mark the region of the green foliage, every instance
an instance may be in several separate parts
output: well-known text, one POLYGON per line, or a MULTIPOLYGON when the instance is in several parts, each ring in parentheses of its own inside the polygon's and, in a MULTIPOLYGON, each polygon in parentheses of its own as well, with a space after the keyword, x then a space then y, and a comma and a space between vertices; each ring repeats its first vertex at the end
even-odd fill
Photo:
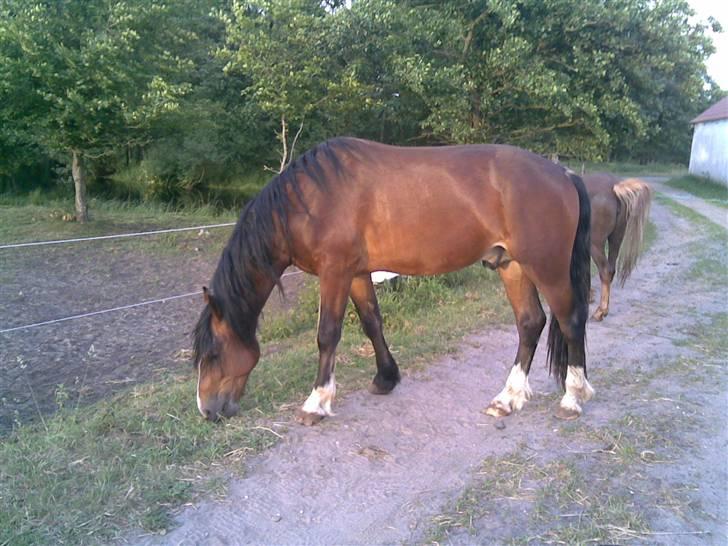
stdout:
POLYGON ((175 202, 202 201, 235 194, 233 181, 267 167, 278 169, 284 149, 290 155, 296 131, 301 130, 293 155, 330 136, 351 134, 397 144, 486 142, 507 143, 576 160, 686 161, 691 136, 686 122, 724 94, 706 75, 704 61, 713 50, 703 23, 691 23, 689 5, 683 0, 618 0, 614 2, 563 0, 407 0, 357 0, 347 7, 342 1, 296 0, 181 0, 170 4, 157 0, 85 1, 0 0, 0 191, 51 187, 53 179, 68 180, 54 173, 55 162, 68 163, 71 151, 77 151, 104 193, 175 202))
POLYGON ((189 83, 176 80, 176 74, 189 68, 189 62, 167 51, 166 45, 175 39, 173 27, 163 24, 169 15, 169 8, 160 2, 129 0, 118 2, 95 1, 85 2, 61 1, 49 5, 45 2, 6 0, 3 5, 1 38, 3 62, 10 77, 12 96, 18 102, 16 114, 27 122, 32 141, 54 152, 83 151, 88 155, 100 154, 130 139, 155 117, 178 106, 178 98, 189 91, 189 83))
MULTIPOLYGON (((432 3, 422 0, 420 11, 437 9, 443 18, 460 21, 459 40, 451 41, 449 57, 460 60, 464 67, 465 87, 470 89, 469 111, 458 110, 455 117, 445 116, 444 122, 432 127, 447 140, 514 143, 540 152, 592 159, 629 157, 635 146, 656 147, 658 140, 664 149, 683 154, 689 134, 685 129, 687 120, 703 107, 704 57, 712 50, 702 25, 691 26, 686 16, 690 12, 687 3, 677 0, 655 4, 641 0, 624 0, 610 3, 563 0, 516 0, 464 2, 457 0, 443 2, 432 8, 432 3), (678 124, 682 129, 673 135, 678 124)), ((668 154, 659 154, 659 159, 671 159, 668 154)))

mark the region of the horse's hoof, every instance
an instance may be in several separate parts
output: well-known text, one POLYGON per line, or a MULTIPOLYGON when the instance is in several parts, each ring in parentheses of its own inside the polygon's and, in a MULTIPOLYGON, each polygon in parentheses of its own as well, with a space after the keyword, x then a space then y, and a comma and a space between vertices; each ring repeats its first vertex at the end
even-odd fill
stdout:
POLYGON ((569 409, 559 406, 556 411, 554 415, 557 418, 563 420, 574 420, 580 417, 581 412, 574 409, 569 409))
POLYGON ((498 401, 494 401, 489 404, 484 413, 497 418, 509 416, 512 412, 510 408, 506 406, 502 403, 498 401))
POLYGON ((398 383, 400 379, 398 373, 395 379, 384 379, 377 375, 369 386, 368 390, 371 394, 380 395, 385 395, 391 393, 398 383))
POLYGON ((380 387, 380 386, 373 382, 369 385, 368 390, 371 394, 380 395, 384 395, 389 394, 392 390, 393 389, 388 389, 380 387))
POLYGON ((598 311, 592 315, 591 320, 597 322, 601 322, 604 318, 606 315, 598 311))
POLYGON ((369 386, 368 390, 371 394, 380 395, 385 395, 391 393, 397 383, 394 383, 390 386, 384 385, 380 385, 373 381, 369 386))
POLYGON ((295 416, 295 420, 300 424, 306 426, 311 426, 315 425, 321 421, 325 416, 317 413, 313 413, 305 412, 302 410, 298 410, 295 416))

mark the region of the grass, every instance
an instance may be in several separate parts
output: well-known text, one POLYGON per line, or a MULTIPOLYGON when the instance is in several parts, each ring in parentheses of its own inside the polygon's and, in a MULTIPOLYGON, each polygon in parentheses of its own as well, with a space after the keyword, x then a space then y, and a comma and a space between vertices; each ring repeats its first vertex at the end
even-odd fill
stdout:
POLYGON ((92 222, 84 224, 63 220, 64 215, 73 213, 73 202, 65 199, 40 199, 36 201, 26 198, 0 196, 0 243, 11 243, 102 235, 132 231, 141 231, 159 228, 185 227, 190 225, 201 224, 235 222, 238 213, 231 211, 220 212, 211 206, 185 209, 177 209, 157 204, 91 199, 88 205, 92 222))
POLYGON ((635 505, 634 499, 620 492, 618 483, 611 483, 610 471, 606 464, 588 471, 575 456, 565 456, 558 460, 543 461, 535 456, 525 457, 526 450, 523 446, 507 455, 485 458, 478 472, 475 484, 466 489, 449 510, 433 518, 432 528, 424 542, 434 544, 447 543, 452 536, 461 536, 465 532, 477 538, 468 541, 514 544, 544 543, 583 544, 593 542, 601 543, 639 537, 648 530, 644 515, 635 505), (478 537, 480 527, 490 514, 502 523, 503 528, 494 530, 488 525, 488 535, 478 537))
POLYGON ((700 244, 692 245, 689 252, 695 259, 689 269, 684 272, 687 280, 699 280, 719 290, 724 289, 728 280, 728 270, 726 266, 726 233, 725 229, 694 210, 662 194, 658 194, 656 198, 658 202, 666 206, 675 214, 691 222, 698 232, 706 236, 700 244))
POLYGON ((722 184, 713 181, 709 179, 692 175, 686 175, 670 179, 665 184, 670 187, 684 191, 717 205, 728 208, 728 187, 722 184))
POLYGON ((725 355, 728 354, 728 338, 724 335, 728 330, 728 312, 719 312, 701 318, 698 323, 683 331, 686 337, 675 341, 676 345, 690 347, 699 351, 705 356, 709 358, 721 361, 725 364, 725 355))
MULTIPOLYGON (((170 511, 200 494, 219 494, 224 487, 224 474, 244 472, 246 457, 272 446, 289 423, 291 411, 304 400, 315 374, 315 334, 317 290, 310 286, 302 292, 299 305, 283 314, 263 318, 261 340, 274 350, 267 353, 252 376, 240 416, 216 427, 200 419, 194 404, 194 379, 190 373, 155 385, 146 385, 78 410, 65 410, 37 425, 18 427, 0 443, 0 544, 87 543, 108 542, 133 527, 153 532, 168 528, 170 511)), ((406 372, 418 368, 433 355, 454 350, 464 334, 481 324, 511 321, 511 313, 496 275, 478 266, 448 276, 407 280, 399 290, 388 286, 378 288, 387 336, 395 356, 406 372)), ((538 533, 542 541, 580 542, 585 537, 614 540, 644 528, 641 514, 617 490, 581 489, 573 484, 586 483, 583 469, 569 461, 549 462, 542 469, 532 461, 504 458, 485 462, 481 474, 483 485, 468 489, 451 515, 444 514, 437 531, 446 534, 456 528, 471 528, 483 512, 475 505, 485 494, 511 498, 510 502, 539 502, 541 523, 558 515, 547 511, 552 502, 567 509, 573 501, 587 508, 587 517, 538 533), (522 467, 496 476, 495 471, 507 461, 522 467), (552 473, 564 478, 550 482, 552 473), (525 482, 532 491, 520 489, 525 482)), ((355 312, 349 307, 337 358, 337 376, 341 393, 366 386, 375 372, 369 343, 359 331, 355 312)), ((167 212, 159 207, 98 203, 95 210, 104 225, 65 225, 68 230, 107 229, 142 223, 165 226, 192 219, 219 219, 210 211, 167 212)), ((26 236, 37 232, 26 225, 35 223, 43 235, 57 237, 58 219, 41 217, 54 209, 52 204, 26 204, 21 207, 0 206, 0 215, 13 221, 0 223, 0 235, 26 236), (28 213, 39 216, 34 221, 24 216, 28 213)), ((628 467, 643 462, 636 449, 616 451, 628 467)), ((698 215, 697 221, 716 226, 698 215)))
POLYGON ((568 166, 578 174, 586 173, 605 172, 623 176, 646 176, 650 175, 673 176, 678 176, 687 174, 687 169, 686 165, 665 163, 648 163, 644 164, 625 162, 589 162, 567 161, 568 166))
POLYGON ((162 385, 140 387, 124 396, 77 411, 62 412, 41 425, 19 428, 2 442, 0 453, 0 543, 17 545, 28 544, 69 543, 79 544, 109 540, 123 527, 139 527, 152 531, 163 529, 168 523, 169 509, 196 493, 217 488, 213 463, 227 457, 260 450, 272 444, 276 437, 256 427, 251 421, 213 428, 202 421, 189 401, 189 381, 178 380, 162 385))
MULTIPOLYGON (((703 430, 697 414, 679 410, 686 402, 654 406, 647 416, 628 412, 604 424, 594 425, 581 421, 561 424, 557 432, 567 440, 556 450, 540 445, 521 445, 515 450, 500 456, 490 456, 483 461, 471 485, 440 514, 433 518, 425 543, 440 544, 452 541, 487 542, 520 545, 535 543, 562 544, 619 543, 652 536, 649 524, 649 513, 655 505, 654 483, 649 470, 657 465, 672 464, 676 456, 683 454, 693 446, 693 441, 682 436, 703 430), (477 538, 463 539, 464 533, 477 538)), ((684 492, 673 491, 670 496, 660 495, 659 508, 673 511, 678 518, 690 499, 684 492)), ((628 389, 643 390, 643 386, 629 385, 628 389)), ((662 370, 673 369, 672 364, 666 363, 662 370)), ((653 379, 658 380, 664 375, 656 373, 653 379)))
POLYGON ((648 219, 645 228, 643 238, 643 246, 642 253, 645 253, 649 251, 657 240, 658 237, 656 224, 650 219, 648 219))
MULTIPOLYGON (((285 314, 264 319, 261 334, 265 348, 272 346, 252 375, 243 402, 241 416, 217 426, 201 420, 194 403, 195 379, 191 373, 154 385, 146 385, 84 408, 64 410, 34 426, 18 426, 0 445, 0 544, 91 543, 107 542, 135 527, 154 532, 167 529, 170 511, 197 495, 221 490, 221 472, 244 473, 246 457, 272 445, 291 420, 290 415, 308 393, 315 374, 317 356, 315 340, 315 287, 305 288, 299 305, 285 314)), ((419 368, 431 355, 454 350, 464 333, 483 323, 509 321, 511 312, 497 276, 479 266, 438 278, 410 279, 397 289, 385 286, 378 289, 388 340, 404 372, 419 368)), ((354 311, 349 308, 337 358, 337 377, 341 394, 367 385, 376 369, 368 340, 361 333, 354 311)))
POLYGON ((672 212, 694 224, 696 228, 705 233, 709 238, 719 242, 725 241, 726 237, 726 230, 693 209, 678 202, 658 192, 655 198, 657 202, 668 207, 672 212))

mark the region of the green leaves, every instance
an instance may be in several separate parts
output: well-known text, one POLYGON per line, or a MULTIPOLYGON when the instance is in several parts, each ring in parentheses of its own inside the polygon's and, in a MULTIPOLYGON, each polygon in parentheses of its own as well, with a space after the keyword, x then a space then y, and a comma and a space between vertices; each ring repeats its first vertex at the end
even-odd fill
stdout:
POLYGON ((33 140, 50 151, 63 152, 73 149, 83 150, 87 156, 108 153, 125 142, 133 131, 144 127, 155 114, 174 108, 191 86, 182 80, 191 63, 168 51, 175 41, 175 29, 165 27, 171 9, 160 2, 135 0, 116 1, 94 0, 83 2, 64 0, 52 3, 23 0, 5 0, 0 36, 0 55, 7 63, 13 94, 13 114, 16 119, 26 119, 33 140), (28 95, 17 92, 25 82, 32 82, 32 91, 28 95))
POLYGON ((685 0, 615 0, 607 3, 595 0, 355 0, 349 7, 341 0, 179 0, 170 3, 159 0, 0 0, 0 151, 6 159, 0 167, 0 176, 12 176, 43 155, 57 157, 75 148, 111 174, 120 169, 119 157, 143 162, 146 155, 169 157, 168 175, 179 181, 255 169, 275 161, 276 136, 283 145, 282 119, 286 126, 287 152, 299 127, 303 127, 295 152, 333 135, 350 134, 392 143, 500 142, 519 145, 540 153, 579 158, 686 159, 690 136, 687 122, 720 92, 707 78, 703 60, 713 51, 703 24, 691 24, 685 0))

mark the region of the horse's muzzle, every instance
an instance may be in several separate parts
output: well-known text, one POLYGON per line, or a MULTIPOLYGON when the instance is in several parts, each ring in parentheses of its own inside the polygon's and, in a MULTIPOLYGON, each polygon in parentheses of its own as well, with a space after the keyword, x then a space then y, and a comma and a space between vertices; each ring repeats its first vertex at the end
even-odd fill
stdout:
POLYGON ((208 420, 214 422, 220 421, 223 418, 229 418, 235 416, 239 410, 239 405, 231 400, 223 397, 216 397, 200 404, 199 410, 203 417, 208 420))

